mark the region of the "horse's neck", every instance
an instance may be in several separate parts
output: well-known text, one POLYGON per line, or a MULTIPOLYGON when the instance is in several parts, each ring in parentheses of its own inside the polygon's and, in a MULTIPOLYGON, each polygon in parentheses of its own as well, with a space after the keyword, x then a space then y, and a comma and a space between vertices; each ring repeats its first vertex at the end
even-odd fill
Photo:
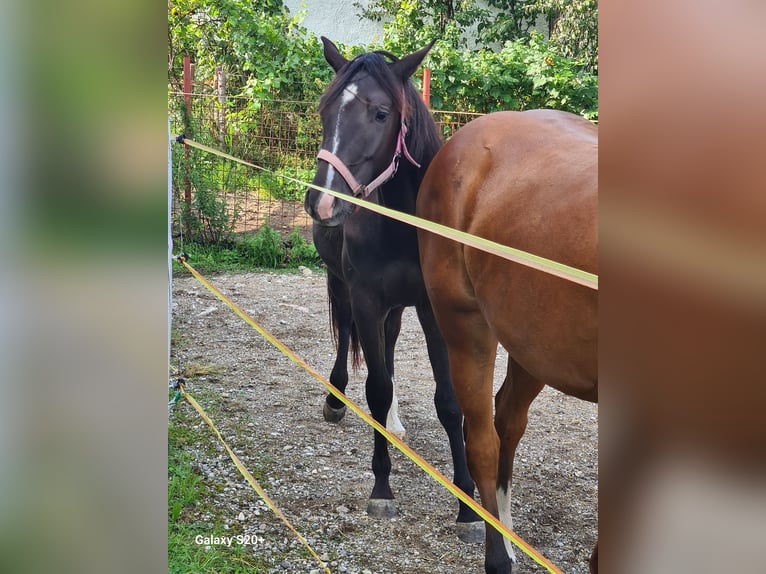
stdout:
POLYGON ((382 187, 380 203, 387 207, 408 213, 414 214, 418 188, 425 172, 413 166, 400 166, 395 177, 382 187))

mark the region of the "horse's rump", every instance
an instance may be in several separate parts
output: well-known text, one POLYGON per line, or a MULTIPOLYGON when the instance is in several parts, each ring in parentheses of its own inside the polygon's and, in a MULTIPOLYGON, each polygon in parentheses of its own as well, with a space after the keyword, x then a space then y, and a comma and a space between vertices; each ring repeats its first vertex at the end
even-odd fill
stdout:
MULTIPOLYGON (((466 125, 443 147, 425 176, 418 198, 418 215, 479 236, 597 274, 597 130, 590 122, 571 114, 549 110, 525 112, 504 112, 487 115, 466 125)), ((526 369, 547 384, 580 397, 596 378, 596 293, 587 288, 427 233, 420 233, 421 259, 435 306, 480 311, 503 346, 526 369)), ((449 321, 450 313, 441 313, 440 322, 449 321)), ((452 326, 441 324, 443 333, 452 326)))

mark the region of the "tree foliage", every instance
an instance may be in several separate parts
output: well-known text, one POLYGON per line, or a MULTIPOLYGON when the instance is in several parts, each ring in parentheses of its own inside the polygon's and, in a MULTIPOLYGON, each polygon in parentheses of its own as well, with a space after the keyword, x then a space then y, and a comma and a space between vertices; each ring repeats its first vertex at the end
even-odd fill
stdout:
POLYGON ((487 48, 499 49, 509 41, 513 42, 527 38, 530 32, 542 26, 548 34, 554 52, 581 62, 590 72, 596 72, 598 57, 597 35, 598 25, 598 13, 597 0, 486 0, 481 5, 475 0, 371 0, 367 6, 354 2, 361 17, 385 22, 387 41, 393 37, 398 41, 411 44, 406 47, 412 49, 433 38, 448 42, 456 49, 481 46, 487 48))
POLYGON ((502 110, 519 110, 539 108, 553 108, 573 112, 590 119, 598 119, 598 79, 576 62, 554 51, 539 33, 531 32, 528 37, 506 42, 500 50, 480 50, 468 51, 456 50, 447 44, 436 43, 429 56, 429 64, 432 69, 431 86, 431 105, 437 109, 471 111, 485 113, 502 110))
POLYGON ((169 11, 169 82, 176 90, 181 88, 182 57, 185 53, 191 55, 196 65, 196 77, 204 81, 213 77, 215 66, 224 66, 228 76, 227 87, 230 93, 246 95, 257 98, 310 100, 316 97, 332 75, 324 64, 319 41, 299 25, 299 16, 291 16, 279 0, 171 0, 169 11))
POLYGON ((576 5, 580 11, 562 7, 560 0, 488 0, 489 9, 479 7, 475 0, 374 0, 365 8, 357 4, 364 17, 383 21, 384 15, 390 16, 384 21, 385 49, 397 54, 405 54, 421 48, 434 38, 439 38, 425 63, 432 68, 431 105, 438 109, 484 112, 538 108, 554 108, 569 111, 594 120, 598 115, 598 80, 591 60, 583 56, 595 40, 596 12, 588 12, 595 0, 574 0, 562 3, 576 5), (554 40, 548 42, 534 26, 542 21, 552 31, 554 40), (592 23, 593 36, 576 27, 589 30, 592 23))
MULTIPOLYGON (((433 68, 432 102, 435 107, 479 112, 536 107, 558 107, 593 118, 597 116, 597 0, 487 0, 483 8, 474 0, 372 0, 366 8, 357 5, 362 17, 385 21, 385 45, 342 47, 347 57, 368 49, 383 48, 397 54, 405 54, 421 48, 434 38, 439 39, 428 60, 433 68), (532 25, 545 21, 552 38, 546 42, 532 25)), ((228 92, 260 99, 316 101, 333 74, 324 61, 319 40, 300 26, 300 15, 291 16, 279 0, 172 0, 169 9, 169 83, 179 91, 181 86, 182 54, 191 54, 196 66, 196 78, 212 83, 215 66, 225 67, 228 92)))
POLYGON ((556 50, 563 55, 584 61, 585 65, 590 71, 597 72, 598 68, 598 5, 597 0, 533 0, 528 9, 532 13, 544 14, 548 17, 550 41, 556 50))

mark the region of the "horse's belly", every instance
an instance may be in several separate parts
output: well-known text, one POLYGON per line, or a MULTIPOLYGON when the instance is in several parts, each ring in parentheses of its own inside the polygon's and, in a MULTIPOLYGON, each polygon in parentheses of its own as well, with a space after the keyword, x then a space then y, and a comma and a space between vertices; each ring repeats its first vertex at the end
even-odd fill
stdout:
POLYGON ((597 295, 595 291, 506 261, 498 260, 482 270, 481 278, 472 280, 476 302, 489 326, 508 353, 531 374, 543 382, 566 393, 587 398, 596 385, 598 336, 597 315, 597 295))

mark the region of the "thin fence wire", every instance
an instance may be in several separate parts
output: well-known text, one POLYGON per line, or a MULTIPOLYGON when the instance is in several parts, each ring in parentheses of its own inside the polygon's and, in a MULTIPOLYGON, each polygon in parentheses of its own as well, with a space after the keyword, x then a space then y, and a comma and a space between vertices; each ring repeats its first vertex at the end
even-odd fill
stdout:
MULTIPOLYGON (((172 215, 174 237, 185 236, 210 243, 220 243, 232 240, 236 235, 255 233, 265 224, 285 236, 297 230, 307 241, 311 241, 311 220, 303 208, 304 187, 286 180, 283 176, 311 182, 316 168, 316 157, 321 141, 321 126, 315 103, 280 100, 256 100, 244 97, 169 92, 169 110, 172 133, 184 133, 195 140, 271 170, 271 174, 253 170, 225 159, 213 157, 198 150, 173 151, 173 192, 172 215), (184 100, 186 96, 190 104, 187 115, 184 100)), ((445 111, 433 111, 433 116, 446 142, 459 127, 481 114, 445 111)))

